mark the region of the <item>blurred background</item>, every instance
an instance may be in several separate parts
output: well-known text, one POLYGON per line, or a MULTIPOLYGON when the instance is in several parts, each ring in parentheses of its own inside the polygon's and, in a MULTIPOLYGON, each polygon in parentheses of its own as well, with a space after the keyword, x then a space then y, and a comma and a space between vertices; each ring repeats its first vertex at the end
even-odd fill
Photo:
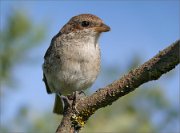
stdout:
MULTIPOLYGON (((54 95, 47 95, 44 84, 42 81, 42 69, 43 57, 50 43, 51 39, 71 17, 83 13, 89 13, 94 14, 103 19, 105 23, 111 27, 111 31, 103 34, 99 41, 102 53, 102 67, 100 75, 93 86, 86 91, 87 95, 91 94, 99 88, 105 86, 118 79, 132 69, 140 65, 152 57, 160 51, 178 39, 179 39, 179 30, 180 2, 175 0, 147 1, 108 1, 106 0, 92 1, 30 1, 1 0, 0 3, 0 104, 0 133, 19 132, 29 133, 32 132, 54 132, 60 122, 61 117, 52 113, 54 99, 54 95)), ((110 106, 99 110, 92 116, 82 130, 82 132, 98 132, 155 133, 180 133, 180 127, 179 78, 179 65, 175 69, 162 76, 159 80, 147 83, 141 86, 133 92, 121 98, 110 106)))

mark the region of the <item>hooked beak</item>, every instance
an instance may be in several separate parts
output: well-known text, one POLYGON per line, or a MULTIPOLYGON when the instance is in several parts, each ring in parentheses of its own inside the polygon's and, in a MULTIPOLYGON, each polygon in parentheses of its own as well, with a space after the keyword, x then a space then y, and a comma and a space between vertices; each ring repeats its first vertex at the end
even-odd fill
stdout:
POLYGON ((106 32, 110 31, 110 27, 105 24, 102 23, 100 26, 94 28, 95 30, 96 31, 101 33, 102 32, 106 32))

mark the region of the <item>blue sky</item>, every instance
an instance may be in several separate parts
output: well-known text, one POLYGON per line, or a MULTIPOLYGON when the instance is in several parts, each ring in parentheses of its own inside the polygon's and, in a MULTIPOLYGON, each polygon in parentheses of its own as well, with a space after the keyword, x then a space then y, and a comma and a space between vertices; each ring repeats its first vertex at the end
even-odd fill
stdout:
MULTIPOLYGON (((102 56, 102 70, 106 66, 117 65, 123 72, 128 67, 129 63, 135 55, 139 55, 142 59, 142 63, 146 61, 173 42, 179 38, 179 19, 180 2, 171 0, 150 1, 109 1, 105 0, 93 1, 52 1, 41 1, 37 2, 33 1, 29 1, 25 2, 21 1, 9 1, 1 0, 1 6, 0 10, 1 14, 1 29, 6 24, 5 19, 8 14, 13 10, 10 9, 22 9, 28 12, 28 14, 33 22, 38 23, 44 22, 48 24, 48 34, 46 38, 42 43, 41 47, 33 50, 28 54, 31 56, 38 57, 38 61, 35 65, 23 64, 16 66, 13 70, 14 75, 20 83, 19 83, 17 92, 11 90, 8 95, 12 99, 6 99, 7 103, 3 106, 7 109, 2 118, 3 123, 7 123, 9 119, 13 117, 17 110, 17 108, 24 104, 30 106, 32 110, 41 112, 45 109, 52 110, 54 98, 53 95, 47 95, 42 80, 42 73, 41 66, 43 62, 43 56, 50 43, 51 39, 72 16, 83 13, 89 13, 94 14, 103 19, 105 23, 111 27, 111 31, 103 34, 100 39, 100 43, 102 56)), ((153 82, 165 86, 165 90, 170 100, 174 102, 178 107, 179 95, 179 74, 179 66, 170 73, 174 74, 169 78, 165 75, 157 81, 153 82)), ((106 85, 111 82, 106 83, 100 83, 100 78, 103 78, 101 73, 97 81, 90 90, 93 90, 106 85)), ((112 79, 112 81, 115 80, 119 77, 112 79)))

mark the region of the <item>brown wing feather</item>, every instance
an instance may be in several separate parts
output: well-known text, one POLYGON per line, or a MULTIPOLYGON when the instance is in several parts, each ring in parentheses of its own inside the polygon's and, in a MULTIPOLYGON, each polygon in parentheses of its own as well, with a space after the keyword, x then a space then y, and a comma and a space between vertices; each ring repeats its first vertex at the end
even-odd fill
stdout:
POLYGON ((57 37, 61 36, 61 34, 63 33, 59 32, 52 38, 51 43, 44 56, 44 60, 45 59, 50 56, 50 55, 52 51, 53 46, 53 42, 57 37))
MULTIPOLYGON (((48 58, 51 54, 53 47, 53 42, 55 38, 59 37, 62 33, 60 32, 54 36, 51 41, 51 43, 44 56, 44 60, 47 60, 48 58)), ((45 84, 46 88, 48 94, 51 94, 52 93, 48 85, 46 77, 44 73, 43 74, 43 80, 45 84)))
POLYGON ((49 57, 52 50, 52 44, 50 44, 50 45, 46 52, 44 56, 44 59, 48 59, 46 58, 49 57))
POLYGON ((45 76, 45 74, 43 74, 43 80, 45 84, 47 93, 50 94, 52 93, 48 85, 47 80, 45 76))

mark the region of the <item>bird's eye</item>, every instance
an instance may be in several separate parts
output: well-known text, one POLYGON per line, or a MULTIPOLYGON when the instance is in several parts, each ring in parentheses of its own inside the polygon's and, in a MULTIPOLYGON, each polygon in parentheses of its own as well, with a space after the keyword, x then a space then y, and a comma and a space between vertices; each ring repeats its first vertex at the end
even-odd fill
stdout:
POLYGON ((89 22, 87 21, 82 21, 81 24, 82 27, 88 27, 89 26, 89 22))

